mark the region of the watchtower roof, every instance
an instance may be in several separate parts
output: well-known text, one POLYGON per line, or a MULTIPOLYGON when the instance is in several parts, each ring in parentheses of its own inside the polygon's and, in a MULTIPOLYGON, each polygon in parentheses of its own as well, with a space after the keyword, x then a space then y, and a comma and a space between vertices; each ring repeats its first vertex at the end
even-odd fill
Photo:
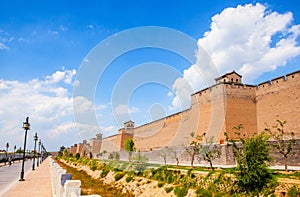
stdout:
POLYGON ((234 71, 225 74, 217 78, 215 78, 216 83, 223 82, 228 82, 241 83, 242 77, 243 76, 237 73, 237 72, 233 70, 234 71))

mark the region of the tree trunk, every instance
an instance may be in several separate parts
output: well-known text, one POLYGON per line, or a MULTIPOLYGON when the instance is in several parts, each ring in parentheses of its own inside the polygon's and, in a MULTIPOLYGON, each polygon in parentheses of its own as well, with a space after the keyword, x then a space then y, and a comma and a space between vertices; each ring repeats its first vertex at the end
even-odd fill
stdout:
POLYGON ((131 161, 131 157, 132 153, 133 152, 129 151, 129 158, 128 159, 130 163, 131 161))
POLYGON ((193 166, 195 154, 192 154, 191 161, 191 167, 193 168, 195 166, 193 166))
POLYGON ((209 160, 210 166, 212 170, 214 170, 213 165, 211 160, 209 160))
POLYGON ((287 163, 287 157, 285 155, 284 160, 285 168, 285 172, 288 172, 287 163))

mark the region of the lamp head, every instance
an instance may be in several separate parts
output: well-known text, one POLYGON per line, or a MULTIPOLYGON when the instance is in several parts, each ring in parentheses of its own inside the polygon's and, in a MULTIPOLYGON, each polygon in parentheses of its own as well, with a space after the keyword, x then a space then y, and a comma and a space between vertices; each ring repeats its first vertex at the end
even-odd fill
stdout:
POLYGON ((27 116, 26 121, 27 122, 23 122, 23 128, 26 130, 30 130, 29 116, 28 118, 27 116))
POLYGON ((38 139, 37 133, 35 133, 34 140, 37 141, 38 139))

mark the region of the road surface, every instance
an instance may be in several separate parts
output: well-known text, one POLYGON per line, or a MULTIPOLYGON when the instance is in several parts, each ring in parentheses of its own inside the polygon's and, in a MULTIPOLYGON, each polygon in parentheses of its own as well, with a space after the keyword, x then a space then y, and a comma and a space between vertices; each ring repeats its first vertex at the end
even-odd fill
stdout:
MULTIPOLYGON (((0 197, 5 197, 5 194, 17 184, 19 179, 20 179, 20 176, 22 161, 16 161, 10 166, 8 165, 0 167, 0 197)), ((30 173, 30 171, 32 167, 32 160, 29 160, 25 162, 24 169, 24 176, 26 182, 26 176, 29 171, 30 173)))

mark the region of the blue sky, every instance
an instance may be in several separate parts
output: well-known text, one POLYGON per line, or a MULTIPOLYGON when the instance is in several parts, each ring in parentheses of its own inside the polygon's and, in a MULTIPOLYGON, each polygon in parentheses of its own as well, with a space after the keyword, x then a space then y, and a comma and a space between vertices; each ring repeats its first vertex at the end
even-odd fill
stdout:
MULTIPOLYGON (((33 127, 28 138, 33 139, 33 133, 37 132, 50 150, 57 150, 62 145, 69 146, 80 141, 84 138, 89 138, 99 131, 107 135, 114 134, 128 117, 132 119, 139 125, 175 112, 185 109, 189 103, 188 92, 180 107, 176 102, 177 94, 184 94, 185 87, 175 76, 166 74, 167 78, 175 82, 169 87, 156 83, 140 84, 134 88, 127 103, 113 104, 114 88, 120 78, 136 66, 148 62, 157 62, 168 65, 180 73, 182 79, 190 80, 190 86, 196 91, 205 87, 203 80, 193 73, 192 64, 181 57, 169 51, 149 48, 135 50, 118 57, 105 71, 98 81, 94 101, 84 98, 78 99, 83 109, 95 109, 99 128, 91 127, 80 123, 74 128, 73 105, 73 85, 81 65, 97 45, 108 37, 132 28, 147 26, 157 26, 170 28, 181 32, 196 40, 209 54, 220 74, 236 70, 244 75, 244 82, 254 84, 298 70, 300 66, 299 43, 300 5, 291 0, 285 1, 278 0, 274 1, 177 1, 29 1, 1 1, 0 12, 0 139, 0 149, 4 149, 6 142, 20 147, 23 142, 22 122, 29 115, 33 127), (239 49, 245 50, 243 55, 239 49), (80 127, 82 133, 76 131, 80 127), (248 12, 248 16, 242 15, 248 12), (256 16, 263 13, 261 17, 256 16)), ((137 74, 143 79, 150 72, 141 72, 137 74)), ((33 140, 29 140, 29 149, 33 140)), ((125 81, 124 87, 130 83, 125 81)))

